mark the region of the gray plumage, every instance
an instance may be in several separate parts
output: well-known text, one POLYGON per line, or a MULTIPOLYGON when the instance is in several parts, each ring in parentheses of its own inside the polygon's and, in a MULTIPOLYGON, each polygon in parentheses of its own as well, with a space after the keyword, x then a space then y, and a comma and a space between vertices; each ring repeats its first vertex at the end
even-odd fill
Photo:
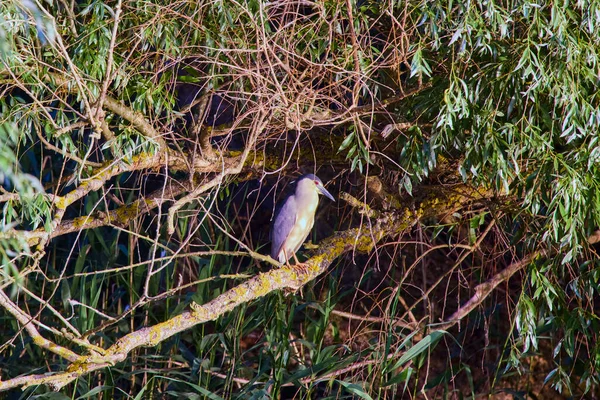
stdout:
POLYGON ((313 174, 308 174, 300 177, 297 181, 295 192, 286 198, 282 205, 276 212, 272 225, 270 233, 270 237, 272 244, 271 257, 281 263, 286 263, 299 249, 310 233, 314 223, 314 217, 318 203, 319 194, 322 194, 333 200, 333 196, 324 188, 321 180, 313 174))
MULTIPOLYGON (((284 244, 296 221, 296 211, 297 207, 294 196, 288 196, 281 207, 278 211, 273 221, 270 235, 272 244, 271 257, 276 260, 282 263, 288 261, 279 259, 279 254, 284 244)), ((298 250, 302 243, 301 242, 295 250, 296 252, 298 250)), ((291 257, 292 253, 287 256, 291 257)))

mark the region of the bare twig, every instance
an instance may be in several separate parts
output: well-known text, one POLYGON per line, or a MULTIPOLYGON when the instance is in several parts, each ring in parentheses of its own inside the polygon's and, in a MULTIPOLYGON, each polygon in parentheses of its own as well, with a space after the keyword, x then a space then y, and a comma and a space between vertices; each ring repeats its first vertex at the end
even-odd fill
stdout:
POLYGON ((44 144, 47 148, 63 156, 68 159, 75 161, 81 165, 87 165, 93 167, 100 167, 103 165, 100 163, 94 162, 82 159, 75 155, 67 152, 55 146, 48 142, 39 129, 35 129, 36 133, 38 137, 44 144))
POLYGON ((389 124, 384 127, 380 134, 382 138, 387 139, 389 135, 393 132, 397 130, 399 131, 408 129, 412 127, 417 126, 425 128, 431 128, 433 124, 418 124, 411 122, 406 122, 404 123, 399 123, 389 124))
POLYGON ((160 133, 147 121, 143 114, 134 110, 115 99, 107 95, 102 105, 110 111, 120 116, 131 123, 141 134, 156 141, 162 151, 167 151, 167 145, 160 133))
MULTIPOLYGON (((339 316, 346 319, 363 321, 366 322, 371 322, 381 324, 391 323, 392 325, 397 326, 404 328, 411 329, 416 329, 418 326, 418 324, 410 323, 405 322, 399 319, 395 319, 387 317, 375 317, 367 315, 359 315, 334 309, 330 311, 331 314, 339 316)), ((320 309, 317 306, 312 304, 308 304, 309 307, 318 310, 320 309)))
POLYGON ((58 129, 54 132, 53 136, 57 138, 64 134, 72 131, 73 130, 87 126, 89 124, 86 122, 81 121, 69 125, 62 128, 58 129))
MULTIPOLYGON (((437 329, 446 330, 460 321, 481 304, 498 285, 506 281, 516 273, 531 264, 535 259, 539 258, 546 257, 550 254, 550 250, 542 250, 534 253, 510 265, 506 268, 495 275, 487 281, 480 284, 475 287, 475 293, 470 299, 443 322, 439 324, 432 324, 437 329)), ((600 242, 600 230, 593 233, 588 239, 588 244, 594 244, 600 242)))
POLYGON ((96 117, 98 120, 102 120, 101 115, 101 111, 107 94, 108 88, 112 79, 112 70, 113 66, 114 50, 116 41, 117 33, 119 22, 121 12, 122 0, 118 0, 114 13, 114 24, 109 47, 108 52, 108 58, 106 66, 106 72, 105 77, 100 95, 98 100, 96 113, 96 117))
MULTIPOLYGON (((506 268, 495 275, 487 281, 480 284, 475 287, 475 294, 463 305, 441 323, 431 325, 437 329, 446 330, 453 326, 460 321, 481 304, 498 285, 506 281, 516 273, 529 265, 537 258, 547 257, 551 252, 548 250, 542 250, 534 253, 510 265, 506 268)), ((600 242, 600 230, 593 233, 588 239, 588 244, 594 244, 600 242)))
POLYGON ((226 176, 236 174, 240 172, 257 139, 259 134, 264 130, 267 124, 266 115, 262 110, 257 118, 256 124, 237 165, 226 168, 208 182, 198 187, 175 203, 168 211, 167 224, 167 229, 169 234, 173 234, 175 230, 174 220, 175 220, 175 213, 185 205, 196 199, 201 194, 213 188, 221 185, 226 176))

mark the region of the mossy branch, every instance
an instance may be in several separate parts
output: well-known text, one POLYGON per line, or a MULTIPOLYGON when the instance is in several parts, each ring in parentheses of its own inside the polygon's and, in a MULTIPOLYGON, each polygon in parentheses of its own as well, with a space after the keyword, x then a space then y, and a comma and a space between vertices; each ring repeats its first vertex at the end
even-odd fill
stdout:
POLYGON ((34 319, 23 311, 15 304, 10 299, 1 289, 0 291, 0 305, 18 321, 33 340, 33 343, 42 348, 52 352, 64 358, 69 361, 74 362, 79 359, 80 356, 72 351, 49 340, 42 336, 33 324, 34 319))
POLYGON ((171 187, 157 190, 146 197, 136 200, 130 204, 122 206, 116 209, 105 212, 100 211, 90 215, 63 221, 56 229, 51 232, 50 238, 54 238, 63 235, 88 229, 92 229, 108 225, 120 227, 125 227, 134 219, 140 215, 148 212, 158 207, 165 202, 174 198, 189 190, 188 185, 182 184, 175 188, 171 187))
MULTIPOLYGON (((127 206, 108 212, 85 216, 62 222, 62 217, 57 218, 66 208, 90 193, 101 189, 107 181, 123 173, 159 168, 166 166, 173 171, 185 170, 191 172, 200 172, 204 173, 221 171, 224 165, 227 171, 237 171, 238 166, 243 165, 241 154, 226 154, 221 162, 196 164, 192 166, 193 171, 189 171, 189 164, 184 161, 185 156, 174 157, 159 153, 155 154, 143 153, 134 157, 130 163, 120 162, 106 163, 92 171, 92 177, 84 179, 75 189, 63 196, 50 196, 57 211, 52 230, 48 231, 43 228, 30 231, 9 230, 5 232, 0 232, 0 239, 20 236, 26 239, 30 246, 46 243, 49 239, 69 233, 107 225, 113 221, 117 226, 125 213, 131 218, 133 209, 142 212, 147 211, 157 206, 156 201, 160 198, 159 193, 153 193, 148 198, 138 200, 127 206)), ((172 198, 192 189, 186 185, 184 185, 176 189, 170 189, 172 198)), ((19 200, 18 194, 7 193, 0 196, 0 201, 19 200)), ((160 195, 168 195, 161 191, 160 195)), ((256 161, 251 166, 256 167, 256 161)), ((259 165, 262 160, 258 160, 259 165)))
POLYGON ((426 218, 445 213, 464 205, 468 200, 479 199, 482 193, 466 186, 454 187, 453 191, 442 197, 432 196, 425 199, 414 212, 409 207, 393 212, 383 213, 370 227, 364 226, 340 232, 322 241, 316 253, 306 263, 304 268, 284 266, 258 275, 239 285, 234 287, 206 304, 192 304, 191 309, 162 323, 133 332, 123 337, 101 354, 97 352, 86 356, 81 356, 68 367, 66 371, 44 375, 32 375, 27 379, 20 377, 0 382, 0 391, 16 387, 45 384, 53 389, 58 390, 83 375, 124 361, 132 350, 145 346, 154 346, 175 335, 202 323, 214 320, 242 304, 250 302, 277 290, 298 290, 304 285, 324 273, 335 259, 349 251, 370 252, 382 238, 398 236, 416 224, 422 216, 426 218))

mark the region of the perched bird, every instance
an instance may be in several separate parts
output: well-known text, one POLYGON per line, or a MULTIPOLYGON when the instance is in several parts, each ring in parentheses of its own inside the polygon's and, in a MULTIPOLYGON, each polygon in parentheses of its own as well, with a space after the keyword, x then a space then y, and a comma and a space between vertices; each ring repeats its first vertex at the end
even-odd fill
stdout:
POLYGON ((293 256, 297 264, 299 264, 295 254, 306 239, 310 232, 313 226, 315 213, 319 202, 319 194, 324 195, 335 202, 334 197, 325 189, 321 180, 313 174, 306 174, 297 179, 295 192, 287 197, 281 207, 277 210, 272 224, 270 237, 272 244, 271 257, 281 263, 286 263, 293 256))

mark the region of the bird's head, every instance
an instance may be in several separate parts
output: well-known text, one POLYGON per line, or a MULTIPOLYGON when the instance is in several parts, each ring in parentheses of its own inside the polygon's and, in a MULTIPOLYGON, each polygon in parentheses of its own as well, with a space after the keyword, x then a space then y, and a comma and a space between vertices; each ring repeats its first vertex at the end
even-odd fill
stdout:
POLYGON ((313 174, 307 174, 300 177, 297 182, 299 187, 306 187, 316 191, 318 194, 323 195, 329 198, 330 200, 335 201, 335 199, 331 193, 323 186, 323 183, 320 178, 313 174))

